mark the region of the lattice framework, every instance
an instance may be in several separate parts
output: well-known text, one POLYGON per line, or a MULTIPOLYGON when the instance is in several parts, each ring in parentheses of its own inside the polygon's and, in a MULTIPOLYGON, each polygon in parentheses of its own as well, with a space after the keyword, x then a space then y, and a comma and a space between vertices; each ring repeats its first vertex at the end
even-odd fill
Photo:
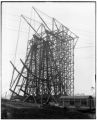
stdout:
POLYGON ((34 9, 36 13, 41 20, 42 22, 36 31, 34 28, 27 19, 27 18, 22 15, 21 17, 25 20, 30 27, 34 30, 35 34, 33 34, 32 40, 28 40, 26 56, 26 59, 24 63, 21 59, 23 66, 20 72, 17 69, 13 64, 11 61, 11 63, 16 71, 18 72, 18 74, 16 78, 11 85, 10 91, 12 92, 11 99, 15 99, 16 95, 24 101, 28 99, 32 99, 33 97, 33 101, 39 103, 47 102, 52 98, 56 101, 57 101, 56 97, 57 98, 61 95, 67 95, 71 96, 74 95, 74 48, 76 44, 78 37, 62 24, 57 21, 56 19, 52 18, 52 23, 51 27, 46 23, 45 22, 36 10, 37 9, 34 9))

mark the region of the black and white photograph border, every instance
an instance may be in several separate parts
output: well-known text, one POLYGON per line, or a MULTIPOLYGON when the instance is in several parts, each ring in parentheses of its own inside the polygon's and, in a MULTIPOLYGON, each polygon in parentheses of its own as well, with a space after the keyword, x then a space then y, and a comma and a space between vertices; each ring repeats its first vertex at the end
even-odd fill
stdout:
POLYGON ((96 119, 96 1, 1 1, 1 59, 1 71, 0 75, 1 81, 1 119, 96 119))

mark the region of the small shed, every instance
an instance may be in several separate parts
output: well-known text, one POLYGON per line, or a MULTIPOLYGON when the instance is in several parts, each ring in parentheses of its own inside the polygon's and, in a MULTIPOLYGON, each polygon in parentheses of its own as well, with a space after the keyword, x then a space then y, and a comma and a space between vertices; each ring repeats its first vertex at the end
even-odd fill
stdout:
POLYGON ((60 99, 62 105, 63 103, 63 106, 71 106, 69 105, 74 106, 89 106, 89 101, 88 103, 89 99, 89 96, 61 96, 60 99))

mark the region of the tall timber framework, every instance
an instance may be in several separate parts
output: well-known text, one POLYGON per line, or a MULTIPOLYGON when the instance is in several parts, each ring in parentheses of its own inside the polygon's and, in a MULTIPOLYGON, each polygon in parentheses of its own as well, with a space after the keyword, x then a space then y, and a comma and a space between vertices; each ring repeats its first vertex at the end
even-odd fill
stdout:
POLYGON ((33 36, 32 37, 28 42, 27 47, 26 58, 24 62, 20 59, 23 66, 20 72, 11 61, 11 63, 15 71, 18 73, 15 79, 12 79, 12 81, 10 87, 10 91, 12 92, 11 96, 11 100, 18 98, 22 101, 29 101, 29 100, 36 103, 40 103, 42 104, 54 100, 56 103, 61 95, 68 96, 73 96, 74 94, 74 50, 76 43, 79 37, 72 32, 66 27, 57 20, 55 18, 51 18, 52 20, 51 24, 46 23, 45 19, 43 19, 36 8, 33 8, 33 9, 35 13, 41 21, 41 22, 36 30, 33 26, 24 15, 21 15, 22 18, 34 32, 33 36))

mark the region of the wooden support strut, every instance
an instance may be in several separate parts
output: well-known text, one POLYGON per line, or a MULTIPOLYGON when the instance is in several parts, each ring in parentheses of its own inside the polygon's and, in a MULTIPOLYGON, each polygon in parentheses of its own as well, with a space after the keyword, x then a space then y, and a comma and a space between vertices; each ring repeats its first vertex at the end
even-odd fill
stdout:
MULTIPOLYGON (((17 81, 16 86, 15 86, 13 91, 15 91, 17 85, 20 79, 24 69, 24 66, 21 71, 21 74, 18 75, 20 75, 17 81)), ((25 61, 25 65, 27 61, 31 51, 33 48, 32 46, 29 52, 25 61)), ((13 96, 13 92, 12 95, 10 96, 13 96)))
POLYGON ((11 89, 9 89, 10 91, 18 96, 22 96, 16 93, 16 92, 11 89))
POLYGON ((32 7, 39 17, 43 22, 50 31, 52 31, 50 29, 47 25, 43 19, 39 14, 34 7, 32 7))
POLYGON ((27 79, 27 77, 23 76, 17 69, 13 64, 11 61, 10 62, 14 68, 23 78, 27 79))
POLYGON ((33 74, 31 70, 26 66, 24 62, 20 59, 20 60, 24 66, 32 75, 38 79, 43 80, 41 81, 45 81, 47 79, 42 79, 33 74))
MULTIPOLYGON (((25 94, 29 95, 22 101, 25 102, 28 98, 29 96, 30 98, 30 94, 26 93, 25 91, 21 89, 21 92, 22 90, 25 94)), ((37 103, 35 97, 32 95, 34 99, 35 103, 37 103)))
MULTIPOLYGON (((16 71, 20 74, 21 74, 16 68, 11 61, 10 62, 16 71)), ((18 94, 14 91, 10 89, 10 91, 11 91, 17 95, 20 96, 19 94, 18 94)), ((22 91, 26 94, 30 96, 30 94, 26 93, 24 90, 20 89, 22 91)), ((22 75, 21 76, 27 79, 28 78, 22 75)), ((35 103, 36 103, 35 97, 34 99, 35 103)), ((24 102, 26 100, 25 98, 24 102)), ((34 96, 33 95, 33 97, 34 97, 34 96)))

